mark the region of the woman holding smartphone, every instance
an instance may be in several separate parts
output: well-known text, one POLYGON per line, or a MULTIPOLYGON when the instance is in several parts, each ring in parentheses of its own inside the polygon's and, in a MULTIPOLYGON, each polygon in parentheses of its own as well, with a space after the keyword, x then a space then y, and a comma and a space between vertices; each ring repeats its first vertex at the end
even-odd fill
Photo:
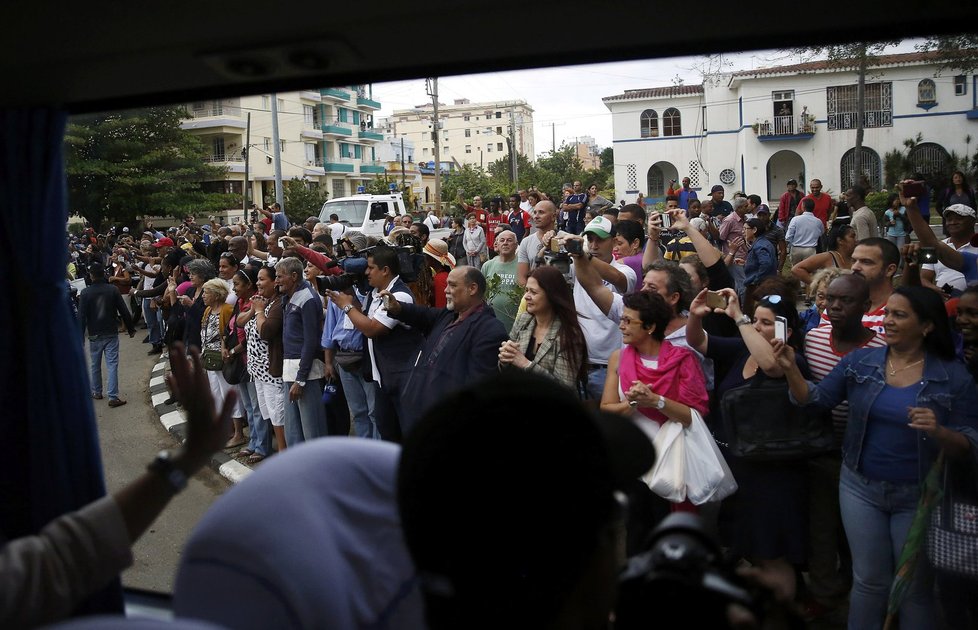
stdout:
MULTIPOLYGON (((918 505, 924 479, 942 449, 947 459, 973 465, 978 439, 978 392, 966 366, 957 360, 943 301, 937 293, 922 287, 898 287, 887 300, 884 323, 886 347, 856 350, 844 356, 832 371, 816 385, 795 368, 794 349, 775 343, 775 353, 796 401, 831 409, 844 400, 849 400, 849 417, 843 444, 843 460, 839 498, 842 518, 853 559, 853 585, 850 597, 849 622, 850 628, 879 628, 886 613, 891 582, 918 505)), ((929 567, 922 559, 917 565, 899 612, 900 627, 933 628, 936 615, 929 567)))
MULTIPOLYGON (((738 491, 722 503, 719 523, 721 542, 732 549, 734 556, 767 566, 779 567, 787 574, 793 574, 792 568, 806 561, 806 533, 808 529, 807 460, 767 462, 747 461, 732 455, 727 447, 730 437, 725 432, 721 406, 716 404, 711 414, 718 444, 738 483, 738 491)), ((768 279, 759 286, 760 297, 756 302, 752 318, 743 313, 735 291, 729 288, 718 291, 726 300, 726 309, 710 308, 705 289, 691 302, 687 324, 687 341, 691 347, 715 362, 715 401, 719 403, 728 391, 760 379, 783 379, 784 375, 772 348, 772 342, 780 331, 792 347, 800 347, 802 336, 794 303, 797 290, 785 279, 768 279), (703 317, 712 312, 725 314, 736 322, 740 336, 735 338, 708 335, 702 328, 703 317)), ((808 372, 802 353, 797 352, 798 369, 803 375, 808 372)))

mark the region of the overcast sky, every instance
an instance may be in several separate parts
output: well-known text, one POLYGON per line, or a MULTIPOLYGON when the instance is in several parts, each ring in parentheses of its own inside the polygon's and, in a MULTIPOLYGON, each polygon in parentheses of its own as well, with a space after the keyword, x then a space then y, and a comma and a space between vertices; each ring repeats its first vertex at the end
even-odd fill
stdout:
MULTIPOLYGON (((572 144, 577 136, 592 136, 601 148, 610 146, 612 139, 611 115, 600 98, 622 93, 626 90, 672 85, 678 74, 688 86, 700 83, 700 75, 696 68, 704 63, 704 57, 680 57, 676 58, 571 66, 540 69, 443 77, 439 78, 439 103, 450 104, 457 98, 468 98, 472 103, 524 99, 534 110, 534 144, 538 155, 551 150, 553 133, 558 147, 564 142, 572 144)), ((411 108, 431 101, 425 91, 424 78, 415 80, 373 84, 373 96, 383 107, 378 116, 387 116, 395 110, 411 108)), ((798 63, 800 59, 778 51, 769 50, 724 55, 724 71, 732 71, 798 63)), ((886 52, 908 52, 913 50, 913 42, 905 42, 898 47, 886 52)))

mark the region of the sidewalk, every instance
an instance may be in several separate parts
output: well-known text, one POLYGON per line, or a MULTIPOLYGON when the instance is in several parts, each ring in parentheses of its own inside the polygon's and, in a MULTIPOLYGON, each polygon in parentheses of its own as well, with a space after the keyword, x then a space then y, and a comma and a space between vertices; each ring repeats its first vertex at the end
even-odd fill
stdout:
MULTIPOLYGON (((167 405, 163 403, 170 397, 166 387, 164 378, 169 366, 168 359, 160 358, 152 369, 149 382, 149 390, 151 398, 151 403, 156 412, 163 427, 175 438, 182 443, 186 437, 186 419, 184 411, 175 404, 167 405)), ((223 451, 219 451, 211 457, 210 466, 213 470, 232 483, 238 483, 253 472, 251 468, 239 461, 234 459, 223 451)))

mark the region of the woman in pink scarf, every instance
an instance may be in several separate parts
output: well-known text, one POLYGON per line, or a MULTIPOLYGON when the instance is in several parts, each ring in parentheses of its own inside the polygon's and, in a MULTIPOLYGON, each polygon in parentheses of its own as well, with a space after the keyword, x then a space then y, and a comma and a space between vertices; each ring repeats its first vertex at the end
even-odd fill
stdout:
MULTIPOLYGON (((708 396, 703 372, 698 358, 688 349, 676 346, 664 340, 665 329, 672 316, 672 310, 658 293, 642 291, 623 296, 624 307, 619 327, 622 333, 624 347, 609 356, 608 371, 601 403, 602 410, 629 416, 636 412, 660 425, 669 420, 679 421, 683 426, 690 426, 693 409, 705 416, 708 410, 708 396)), ((696 511, 695 507, 687 501, 679 504, 670 504, 672 511, 696 511)))

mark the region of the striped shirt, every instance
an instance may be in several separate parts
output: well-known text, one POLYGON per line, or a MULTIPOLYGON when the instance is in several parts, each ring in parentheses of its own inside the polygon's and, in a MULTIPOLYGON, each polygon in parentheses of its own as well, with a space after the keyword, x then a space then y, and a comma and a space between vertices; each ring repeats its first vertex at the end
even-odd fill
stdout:
MULTIPOLYGON (((805 354, 813 379, 817 383, 824 379, 839 362, 844 355, 835 349, 832 339, 832 326, 818 326, 809 331, 805 338, 805 354)), ((838 445, 841 446, 847 423, 849 406, 847 400, 832 409, 833 421, 833 433, 838 445)), ((885 346, 885 342, 881 335, 876 334, 859 348, 873 348, 885 346)))
MULTIPOLYGON (((884 318, 885 320, 885 304, 876 309, 865 313, 862 318, 862 323, 864 327, 873 330, 881 339, 885 339, 884 318)), ((830 327, 831 323, 825 310, 821 315, 818 327, 830 327)))

